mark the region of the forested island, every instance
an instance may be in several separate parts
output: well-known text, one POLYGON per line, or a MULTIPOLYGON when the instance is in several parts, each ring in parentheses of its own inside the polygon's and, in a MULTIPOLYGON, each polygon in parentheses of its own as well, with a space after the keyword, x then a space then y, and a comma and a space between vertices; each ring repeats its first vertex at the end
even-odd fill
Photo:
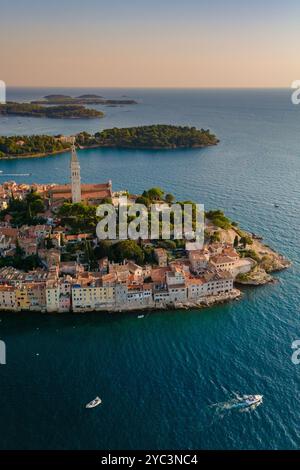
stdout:
MULTIPOLYGON (((194 127, 166 125, 153 125, 127 128, 116 128, 104 130, 93 135, 86 132, 81 132, 75 136, 76 145, 81 148, 93 148, 93 147, 137 149, 165 149, 188 148, 203 147, 215 145, 219 142, 215 135, 208 130, 201 129, 199 130, 194 127)), ((59 153, 70 149, 72 144, 72 137, 60 135, 55 136, 39 135, 31 136, 4 136, 0 137, 0 158, 28 157, 43 156, 59 153)))
POLYGON ((88 105, 95 105, 114 106, 136 104, 136 101, 129 99, 106 99, 101 96, 92 94, 86 94, 76 97, 72 97, 68 95, 54 94, 45 96, 43 100, 36 100, 29 103, 8 102, 5 104, 0 104, 0 115, 12 115, 24 117, 31 117, 65 119, 80 119, 101 118, 105 114, 101 111, 85 107, 88 105))
POLYGON ((38 100, 30 102, 33 104, 45 104, 50 105, 48 104, 55 105, 53 104, 64 105, 72 104, 81 105, 98 104, 103 105, 122 105, 137 104, 136 100, 128 99, 107 99, 101 96, 93 94, 87 94, 81 95, 77 97, 72 97, 68 95, 55 94, 45 96, 43 100, 38 100))
POLYGON ((92 146, 144 149, 182 148, 206 147, 212 145, 216 145, 219 141, 214 134, 209 131, 211 130, 197 129, 194 127, 156 124, 158 125, 154 125, 124 128, 115 128, 104 130, 93 135, 83 132, 76 136, 76 142, 80 145, 85 147, 92 146))
POLYGON ((54 118, 59 119, 80 119, 101 118, 105 114, 101 111, 87 108, 84 106, 75 104, 55 106, 42 106, 37 104, 25 103, 8 102, 5 104, 0 104, 0 115, 12 115, 24 117, 54 118))

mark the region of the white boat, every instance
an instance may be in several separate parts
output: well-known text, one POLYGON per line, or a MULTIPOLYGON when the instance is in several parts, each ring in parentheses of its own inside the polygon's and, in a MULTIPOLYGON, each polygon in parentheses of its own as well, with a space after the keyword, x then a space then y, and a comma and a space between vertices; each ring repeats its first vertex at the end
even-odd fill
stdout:
POLYGON ((97 395, 97 397, 86 405, 86 408, 93 408, 97 406, 102 403, 102 400, 97 395))
POLYGON ((138 315, 138 319, 140 319, 144 318, 144 315, 138 315))
POLYGON ((245 395, 242 397, 241 406, 250 407, 254 405, 256 405, 261 404, 263 399, 263 395, 245 395))

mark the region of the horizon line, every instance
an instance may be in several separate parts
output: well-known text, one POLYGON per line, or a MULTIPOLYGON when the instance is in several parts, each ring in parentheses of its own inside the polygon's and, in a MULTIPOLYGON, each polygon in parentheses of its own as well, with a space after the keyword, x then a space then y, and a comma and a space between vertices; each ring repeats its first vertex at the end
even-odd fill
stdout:
POLYGON ((281 86, 224 86, 115 86, 87 85, 37 85, 10 85, 6 83, 6 89, 13 88, 64 88, 68 89, 77 88, 84 88, 88 89, 92 88, 113 89, 181 89, 185 90, 190 89, 196 90, 207 89, 215 90, 220 89, 246 89, 250 90, 261 89, 267 90, 268 89, 291 89, 291 85, 281 86))

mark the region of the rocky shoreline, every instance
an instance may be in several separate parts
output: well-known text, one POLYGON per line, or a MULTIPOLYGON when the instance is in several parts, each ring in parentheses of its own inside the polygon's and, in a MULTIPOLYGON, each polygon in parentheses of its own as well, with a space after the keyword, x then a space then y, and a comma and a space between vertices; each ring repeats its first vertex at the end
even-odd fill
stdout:
MULTIPOLYGON (((165 150, 188 149, 203 148, 211 146, 218 144, 197 145, 189 146, 183 146, 157 147, 159 146, 153 147, 138 147, 122 146, 124 147, 116 146, 102 145, 98 144, 94 144, 89 146, 80 146, 80 150, 94 149, 97 148, 113 149, 136 150, 165 150)), ((5 156, 0 158, 0 161, 5 160, 27 159, 34 158, 41 158, 45 157, 58 155, 64 153, 70 152, 71 147, 53 152, 32 154, 18 155, 5 156)))
POLYGON ((256 252, 259 254, 264 254, 260 258, 256 265, 249 273, 240 275, 236 278, 235 283, 242 285, 251 285, 256 286, 263 285, 271 283, 276 283, 279 281, 270 274, 284 270, 290 267, 292 264, 289 260, 269 247, 256 240, 255 242, 256 248, 256 252))
MULTIPOLYGON (((214 295, 203 297, 194 301, 190 300, 185 302, 173 302, 175 303, 148 305, 143 307, 137 306, 126 306, 126 308, 114 307, 104 310, 92 310, 76 312, 64 312, 72 315, 96 313, 100 314, 105 313, 113 314, 116 313, 136 313, 141 312, 141 314, 147 312, 157 312, 161 310, 167 311, 182 310, 197 310, 227 303, 236 300, 240 300, 243 294, 239 289, 235 288, 229 293, 214 295)), ((6 312, 18 314, 22 313, 42 313, 48 315, 53 315, 64 316, 64 313, 60 312, 48 312, 44 310, 36 310, 20 311, 4 310, 0 312, 1 314, 6 312)))

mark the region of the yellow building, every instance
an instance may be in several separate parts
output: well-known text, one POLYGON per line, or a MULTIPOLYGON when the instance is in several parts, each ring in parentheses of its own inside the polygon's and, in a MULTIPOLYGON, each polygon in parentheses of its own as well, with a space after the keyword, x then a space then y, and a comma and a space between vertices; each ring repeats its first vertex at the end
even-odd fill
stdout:
POLYGON ((30 298, 28 294, 28 291, 25 286, 24 288, 23 286, 19 288, 16 288, 15 292, 16 304, 18 310, 29 310, 30 308, 31 302, 30 298))
POLYGON ((115 299, 115 286, 102 287, 104 286, 92 287, 90 286, 82 287, 79 285, 74 285, 72 289, 72 307, 74 312, 86 311, 90 311, 105 310, 110 309, 114 305, 115 299))

